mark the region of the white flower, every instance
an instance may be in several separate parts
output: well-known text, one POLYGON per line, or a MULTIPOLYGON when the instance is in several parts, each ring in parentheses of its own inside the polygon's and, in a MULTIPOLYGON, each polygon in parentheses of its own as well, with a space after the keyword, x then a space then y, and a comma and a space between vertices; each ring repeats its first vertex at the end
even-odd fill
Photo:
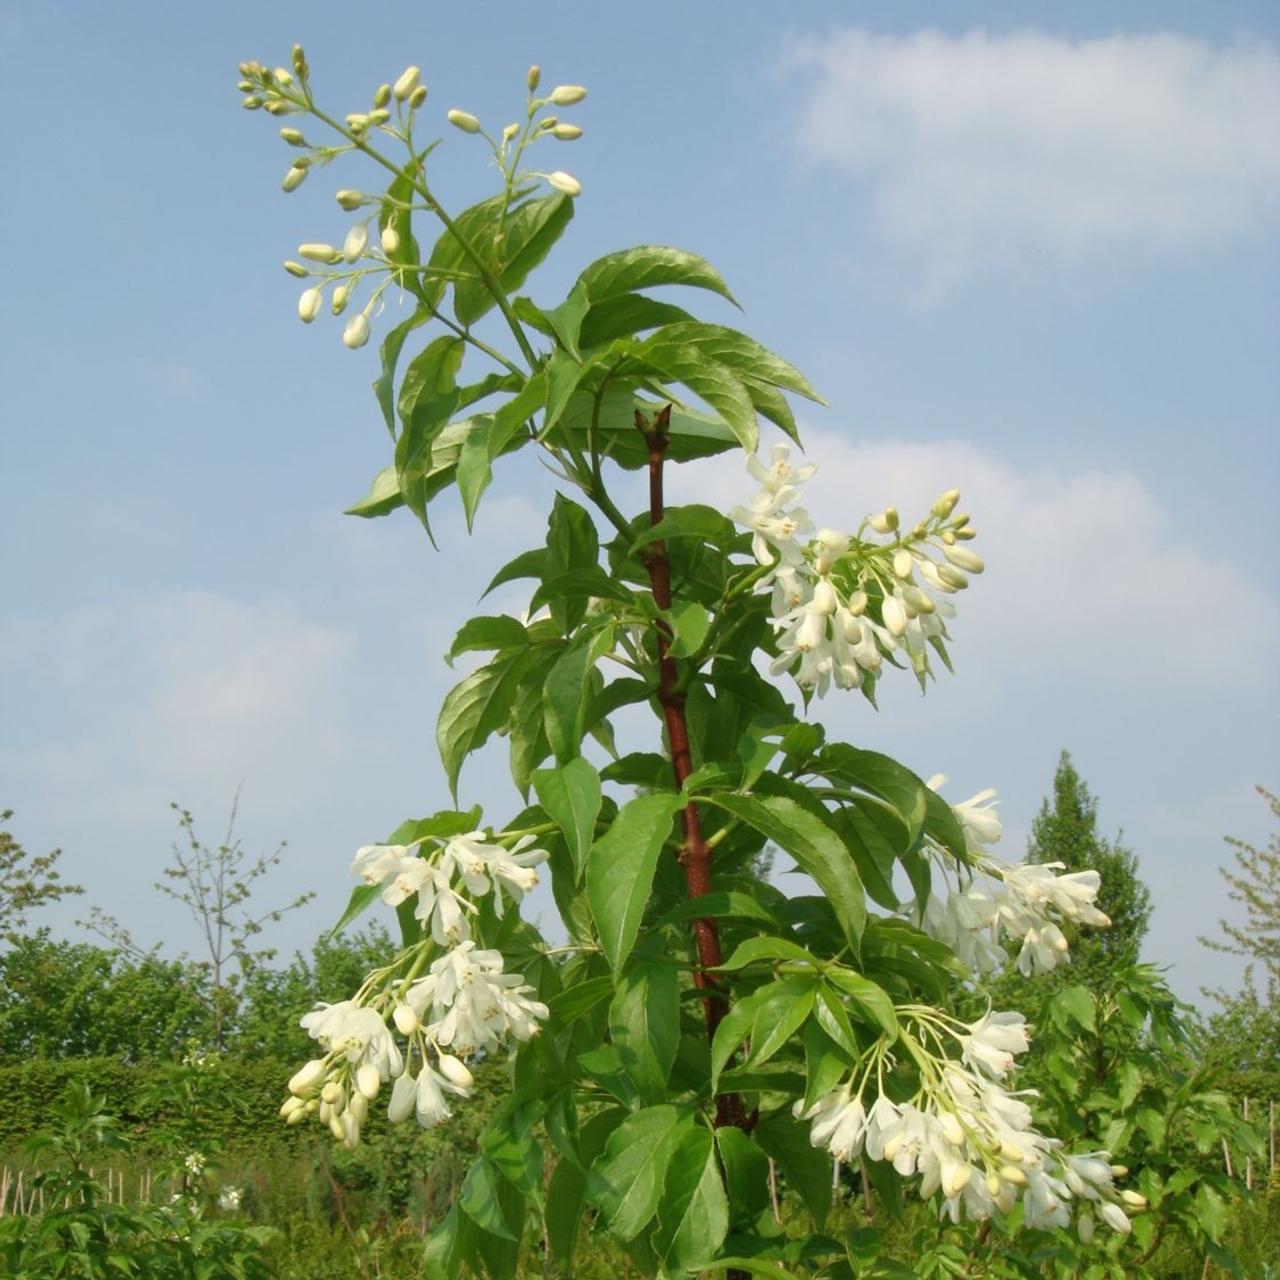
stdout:
POLYGON ((367 315, 363 311, 352 315, 345 326, 342 338, 343 343, 350 349, 358 349, 368 342, 370 334, 370 327, 367 315))
POLYGON ((389 224, 382 228, 380 235, 380 243, 385 254, 390 257, 396 254, 400 245, 400 235, 393 225, 389 224))
POLYGON ((1098 1212, 1111 1228, 1121 1234, 1127 1235, 1131 1232, 1132 1228, 1129 1218, 1123 1209, 1119 1205, 1112 1202, 1107 1202, 1099 1205, 1098 1212))
POLYGON ((969 1032, 959 1036, 964 1062, 971 1067, 981 1070, 994 1079, 1001 1079, 1009 1073, 1015 1064, 1015 1056, 1026 1051, 1029 1046, 1026 1024, 1022 1014, 1015 1012, 988 1012, 977 1022, 970 1024, 969 1032))
POLYGON ((368 225, 364 222, 360 222, 353 225, 346 235, 343 248, 343 256, 347 263, 354 263, 360 258, 364 251, 368 240, 368 225))
POLYGON ((298 309, 299 318, 305 323, 311 323, 319 313, 323 304, 323 294, 321 288, 313 287, 306 290, 299 296, 298 309))
POLYGON ((971 847, 997 843, 1002 836, 1002 825, 995 808, 998 803, 996 790, 989 788, 976 794, 965 801, 951 807, 966 836, 967 841, 971 847))
POLYGON ((239 1209, 243 1195, 243 1188, 236 1186, 227 1186, 220 1191, 218 1202, 219 1208, 224 1212, 234 1212, 239 1209))
POLYGON ((400 845, 381 845, 375 844, 359 847, 351 865, 351 871, 367 885, 381 884, 396 874, 405 860, 410 856, 409 846, 400 845))
POLYGON ((415 1110, 417 1093, 415 1077, 406 1071, 397 1076, 393 1084, 388 1107, 388 1118, 393 1123, 398 1123, 406 1119, 415 1110))

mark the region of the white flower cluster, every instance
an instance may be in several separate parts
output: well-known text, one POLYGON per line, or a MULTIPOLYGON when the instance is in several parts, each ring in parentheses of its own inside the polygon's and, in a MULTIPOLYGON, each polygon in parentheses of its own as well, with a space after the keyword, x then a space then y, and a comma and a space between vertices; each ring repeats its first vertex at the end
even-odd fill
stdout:
MULTIPOLYGON (((1095 870, 1066 873, 1062 862, 1005 864, 987 853, 986 847, 998 841, 1003 830, 995 810, 995 790, 986 790, 952 808, 962 828, 981 880, 976 875, 962 882, 944 898, 931 895, 923 907, 921 927, 932 936, 946 943, 969 970, 976 974, 995 972, 1008 960, 1001 938, 1021 941, 1017 964, 1023 975, 1043 973, 1069 961, 1069 943, 1061 924, 1107 927, 1111 919, 1095 905, 1101 878, 1095 870)), ((936 791, 946 780, 940 774, 928 783, 936 791)))
POLYGON ((792 466, 789 446, 777 445, 768 467, 752 457, 746 467, 761 486, 746 505, 733 508, 729 517, 752 532, 752 550, 759 564, 772 567, 761 583, 772 591, 772 622, 779 652, 770 669, 775 674, 791 670, 799 687, 824 695, 832 685, 848 690, 875 679, 885 658, 903 649, 918 676, 928 672, 927 650, 941 645, 947 635, 944 619, 955 616, 954 606, 944 597, 968 586, 968 574, 983 571, 983 560, 961 543, 975 537, 965 515, 953 515, 959 492, 951 489, 935 502, 927 519, 908 531, 900 530, 897 512, 892 507, 867 519, 857 534, 815 528, 806 510, 796 505, 801 485, 815 473, 815 465, 792 466), (862 539, 866 528, 893 539, 883 544, 862 539))
POLYGON ((520 974, 505 974, 501 953, 476 947, 467 917, 477 909, 458 887, 475 896, 492 894, 495 914, 503 914, 505 894, 518 902, 538 881, 533 867, 548 856, 526 834, 507 847, 478 830, 444 840, 414 845, 371 845, 359 849, 352 867, 368 885, 381 885, 383 902, 396 906, 417 894, 415 914, 431 937, 401 953, 387 968, 373 972, 351 1000, 319 1005, 300 1022, 326 1053, 307 1062, 291 1079, 280 1115, 291 1125, 313 1114, 345 1145, 357 1146, 369 1106, 386 1082, 392 1082, 387 1116, 396 1123, 414 1113, 422 1126, 431 1128, 451 1115, 446 1096, 470 1096, 474 1078, 462 1059, 478 1052, 494 1052, 508 1037, 524 1042, 536 1034, 549 1012, 520 974), (450 948, 431 960, 438 947, 450 948))
POLYGON ((1120 1170, 1111 1166, 1106 1151, 1073 1156, 1061 1152, 1061 1143, 1036 1131, 1023 1094, 1008 1090, 1003 1082, 1028 1044, 1027 1029, 1020 1013, 988 1013, 976 1023, 962 1024, 934 1010, 915 1005, 898 1011, 904 1025, 899 1039, 920 1072, 921 1088, 911 1100, 894 1102, 883 1089, 884 1073, 896 1061, 886 1042, 882 1040, 851 1078, 807 1109, 796 1103, 795 1113, 811 1122, 810 1141, 845 1163, 865 1158, 890 1163, 903 1178, 921 1174, 920 1197, 942 1193, 942 1211, 957 1223, 963 1215, 977 1220, 1011 1212, 1021 1195, 1026 1225, 1036 1228, 1065 1227, 1070 1222, 1072 1201, 1086 1202, 1077 1224, 1082 1238, 1092 1237, 1094 1209, 1116 1231, 1128 1232, 1131 1226, 1123 1205, 1139 1210, 1147 1205, 1142 1196, 1114 1188, 1113 1178, 1120 1170), (959 1060, 942 1051, 946 1040, 955 1040, 962 1050, 959 1060), (874 1072, 877 1082, 870 1106, 866 1102, 874 1072), (916 1035, 905 1028, 913 1022, 916 1035))
MULTIPOLYGON (((296 277, 317 279, 300 295, 297 312, 304 323, 311 323, 324 308, 324 291, 331 286, 330 306, 335 317, 346 311, 365 275, 385 274, 362 310, 349 316, 341 340, 351 350, 364 346, 370 338, 370 319, 379 308, 383 292, 393 283, 404 285, 408 272, 448 279, 459 273, 428 265, 420 266, 399 256, 403 238, 397 226, 412 210, 434 207, 425 187, 420 190, 427 203, 414 205, 349 189, 336 192, 338 203, 348 213, 370 206, 371 212, 349 229, 341 248, 325 243, 301 244, 298 257, 331 268, 344 263, 355 270, 317 271, 293 259, 285 263, 286 270, 296 277), (370 224, 375 218, 381 228, 376 246, 370 247, 370 224)), ((530 191, 529 180, 542 179, 557 193, 576 198, 582 191, 579 181, 566 171, 527 171, 517 168, 527 146, 540 140, 574 141, 582 136, 583 129, 554 115, 539 115, 544 109, 572 107, 587 97, 587 90, 580 85, 558 85, 544 97, 535 97, 541 72, 534 66, 527 75, 526 122, 508 124, 497 139, 490 136, 473 113, 458 109, 448 110, 446 120, 464 133, 481 135, 491 146, 513 200, 530 191)), ((356 148, 369 151, 369 137, 380 133, 407 146, 416 168, 422 154, 412 141, 412 124, 429 94, 418 66, 409 66, 395 81, 382 84, 374 93, 372 109, 345 115, 340 145, 314 146, 296 126, 281 127, 281 140, 298 150, 281 184, 286 194, 299 188, 313 170, 356 148)), ((300 46, 293 46, 293 70, 252 61, 240 63, 242 105, 249 110, 263 109, 273 116, 317 114, 311 97, 307 60, 300 46)))
POLYGON ((496 915, 503 916, 505 892, 518 904, 539 881, 535 867, 547 859, 546 851, 535 846, 531 834, 518 838, 510 848, 490 840, 483 830, 477 830, 436 842, 428 849, 425 841, 415 845, 367 845, 358 850, 351 869, 368 885, 382 885, 382 902, 394 907, 416 894, 418 899, 414 913, 439 945, 451 945, 471 938, 467 917, 476 907, 454 888, 456 878, 473 898, 492 894, 496 915))

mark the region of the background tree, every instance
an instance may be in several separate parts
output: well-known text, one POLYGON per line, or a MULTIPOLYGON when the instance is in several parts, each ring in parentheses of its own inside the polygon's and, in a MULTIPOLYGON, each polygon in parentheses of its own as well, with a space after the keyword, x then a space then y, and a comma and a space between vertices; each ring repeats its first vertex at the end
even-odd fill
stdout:
POLYGON ((1137 857, 1120 843, 1103 836, 1098 830, 1097 801, 1073 764, 1069 752, 1063 750, 1055 773, 1051 800, 1047 796, 1033 822, 1028 847, 1028 861, 1040 863, 1062 862, 1069 872, 1095 869, 1102 876, 1097 905, 1112 919, 1109 929, 1082 931, 1072 942, 1071 981, 1097 992, 1105 989, 1110 975, 1115 969, 1138 963, 1152 908, 1149 890, 1137 874, 1137 857))
POLYGON ((26 927, 28 914, 32 909, 84 891, 79 885, 63 883, 55 865, 62 852, 56 849, 45 855, 29 855, 7 828, 13 810, 4 810, 0 815, 0 940, 14 945, 26 927))
MULTIPOLYGON (((305 905, 316 895, 306 891, 283 905, 260 911, 252 900, 260 881, 279 864, 288 842, 281 841, 274 850, 250 856, 235 833, 239 800, 238 789, 231 805, 225 837, 217 847, 203 844, 195 833, 192 813, 174 803, 170 807, 178 814, 183 840, 172 845, 173 863, 162 871, 166 881, 154 884, 158 892, 185 906, 195 922, 204 944, 212 1004, 211 1044, 223 1050, 237 1002, 236 989, 256 968, 276 955, 274 949, 252 945, 268 924, 279 922, 285 913, 305 905)), ((153 953, 142 948, 118 919, 94 907, 87 922, 80 922, 138 961, 153 953)))
MULTIPOLYGON (((1275 1005, 1280 989, 1280 832, 1274 832, 1263 850, 1238 837, 1226 837, 1225 841, 1233 850, 1236 869, 1220 868, 1220 873, 1229 886, 1228 898, 1244 907, 1246 923, 1235 925, 1224 919, 1218 920, 1223 939, 1198 938, 1201 943, 1212 950, 1245 958, 1253 965, 1260 963, 1265 973, 1267 1002, 1275 1005)), ((1259 785, 1257 791, 1267 803, 1274 818, 1280 819, 1280 798, 1259 785)))

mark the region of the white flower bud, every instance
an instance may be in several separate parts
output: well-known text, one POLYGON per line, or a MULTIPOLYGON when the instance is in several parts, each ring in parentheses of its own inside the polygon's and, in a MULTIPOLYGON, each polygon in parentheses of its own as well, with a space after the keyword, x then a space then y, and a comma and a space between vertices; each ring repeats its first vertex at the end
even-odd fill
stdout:
POLYGON ((949 562, 961 569, 973 573, 982 573, 985 566, 983 560, 974 552, 964 547, 946 545, 943 549, 943 553, 949 562))
POLYGON ((357 1127, 362 1126, 367 1117, 369 1098, 357 1091, 350 1097, 343 1118, 353 1121, 357 1127))
POLYGON ((368 113, 368 121, 370 125, 380 126, 388 122, 390 118, 390 112, 381 106, 368 113))
POLYGON ((941 581, 953 590, 963 590, 969 585, 966 575, 950 564, 943 563, 936 565, 935 570, 938 577, 941 581))
POLYGON ((1077 1224, 1078 1235, 1081 1242, 1087 1245, 1093 1240, 1095 1232, 1095 1221, 1090 1213, 1084 1212, 1079 1218, 1077 1224))
POLYGON ((571 175, 562 171, 556 171, 547 175, 547 180, 553 188, 571 197, 578 197, 581 193, 581 184, 571 175))
POLYGON ((292 84, 294 77, 290 71, 282 67, 277 67, 272 71, 272 76, 277 85, 282 87, 286 87, 292 84))
POLYGON ((384 82, 376 91, 373 98, 373 102, 375 109, 382 109, 386 108, 391 98, 392 92, 392 88, 390 84, 384 82))
POLYGON ((480 126, 478 118, 468 112, 458 109, 450 109, 447 114, 448 121, 463 132, 473 134, 479 132, 480 126))
POLYGON ((418 110, 426 100, 428 96, 428 88, 424 85, 419 85, 412 93, 409 100, 409 105, 412 110, 418 110))
POLYGON ((954 532, 954 537, 960 540, 967 541, 972 540, 977 537, 977 531, 970 527, 964 527, 960 528, 956 528, 954 532))
POLYGON ((587 91, 584 87, 575 85, 560 85, 553 89, 549 97, 549 101, 558 106, 574 105, 587 97, 587 91))
POLYGON ((285 270, 291 275, 298 278, 306 278, 310 273, 308 269, 301 264, 291 260, 286 260, 283 265, 285 270))
POLYGON ((288 1125, 292 1126, 303 1122, 310 1113, 310 1108, 307 1104, 300 1108, 292 1112, 285 1118, 288 1125))
POLYGON ((900 548, 893 554, 892 567, 895 576, 904 580, 911 578, 913 568, 913 561, 910 552, 905 548, 900 548))
POLYGON ((856 590, 849 598, 847 608, 854 617, 858 617, 865 613, 868 606, 869 600, 867 593, 862 590, 856 590))
POLYGON ((400 235, 393 225, 389 224, 382 229, 380 236, 381 245, 384 252, 388 257, 393 256, 398 250, 400 246, 400 235))
POLYGON ((828 580, 822 579, 816 585, 811 603, 811 611, 824 615, 830 615, 834 613, 839 605, 839 599, 836 590, 828 580))
POLYGON ((955 1168, 952 1172, 945 1190, 948 1195, 958 1195, 968 1184, 971 1179, 973 1171, 970 1165, 962 1164, 955 1168))
POLYGON ((326 263, 330 263, 341 258, 341 254, 332 245, 321 243, 306 243, 299 246, 298 251, 300 257, 310 260, 326 263))
POLYGON ((327 1122, 330 1130, 336 1140, 344 1143, 349 1135, 341 1114, 335 1112, 330 1112, 327 1122))
POLYGON ((1129 1167, 1122 1164, 1111 1164, 1110 1171, 1113 1178, 1122 1178, 1128 1175, 1129 1171, 1129 1167))
POLYGON ((526 79, 527 88, 529 93, 535 92, 540 82, 541 71, 539 66, 535 64, 529 67, 526 79))
POLYGON ((358 209, 364 202, 365 198, 362 192, 351 189, 341 189, 336 194, 336 198, 341 207, 348 212, 358 209))
POLYGON ((520 126, 517 122, 513 122, 505 126, 502 132, 502 141, 507 144, 514 139, 520 131, 520 126))
POLYGON ((1130 1207, 1136 1210, 1144 1210, 1149 1206, 1146 1197, 1137 1192, 1127 1189, 1120 1192, 1123 1201, 1130 1207))
POLYGON ((419 86, 421 78, 420 67, 410 65, 395 81, 393 90, 395 98, 402 102, 407 100, 419 86))
POLYGON ((355 263, 363 253, 368 239, 368 228, 366 223, 357 223, 351 227, 345 238, 342 253, 347 263, 355 263))
POLYGON ((569 123, 558 123, 551 131, 554 137, 559 140, 576 140, 582 136, 583 131, 579 126, 569 123))
POLYGON ((292 146, 298 147, 307 146, 306 141, 304 136, 300 130, 290 127, 284 127, 279 130, 279 136, 288 144, 292 146))
POLYGON ((877 513, 869 517, 869 523, 875 531, 883 534, 895 531, 899 524, 899 517, 896 508, 888 507, 883 512, 877 513))
POLYGON ((902 636, 905 632, 908 619, 906 611, 901 601, 893 596, 887 596, 882 603, 882 616, 885 627, 896 637, 902 636))
POLYGON ((263 107, 263 100, 260 96, 250 95, 242 99, 242 107, 247 110, 255 110, 263 107))
POLYGON ((393 1013, 393 1021, 397 1029, 403 1035, 408 1036, 418 1029, 420 1022, 417 1013, 408 1004, 398 1004, 393 1013))
POLYGON ((322 1101, 335 1111, 340 1111, 345 1104, 346 1094, 342 1085, 333 1079, 326 1083, 321 1091, 322 1101))
POLYGON ((306 167, 292 165, 282 181, 282 189, 287 193, 294 191, 300 186, 305 179, 308 171, 306 167))
POLYGON ((365 1099, 370 1100, 376 1097, 380 1087, 381 1081, 378 1068, 371 1063, 366 1062, 360 1065, 356 1073, 356 1085, 360 1095, 365 1099))
POLYGON ((935 602, 924 592, 914 586, 909 585, 903 588, 903 595, 908 608, 916 613, 930 614, 936 611, 935 602))
POLYGON ((353 286, 348 284, 344 284, 335 287, 332 293, 331 302, 332 315, 339 315, 344 311, 350 299, 353 286))
POLYGON ((290 1095, 281 1106, 279 1110, 280 1117, 288 1121, 293 1114, 305 1112, 306 1103, 304 1099, 295 1095, 290 1095))
POLYGON ((367 317, 362 311, 353 315, 346 324, 342 337, 343 344, 353 350, 361 347, 368 342, 370 334, 370 325, 367 317))
POLYGON ((951 1145, 958 1147, 963 1146, 965 1141, 965 1135, 964 1130, 954 1113, 947 1113, 942 1121, 943 1132, 946 1139, 951 1145))
POLYGON ((315 1091, 323 1080, 325 1075, 325 1062, 321 1059, 311 1059, 289 1080, 287 1087, 289 1092, 295 1095, 303 1096, 315 1091))
POLYGON ((1130 1221, 1122 1208, 1118 1205, 1107 1201, 1099 1206, 1099 1213, 1111 1228, 1121 1234, 1128 1235, 1132 1229, 1130 1221))
POLYGON ((1013 1165, 1005 1165, 1000 1168, 999 1173, 1000 1178, 1007 1183, 1020 1187, 1025 1187, 1028 1182, 1027 1176, 1021 1168, 1013 1165))
POLYGON ((934 503, 931 508, 932 513, 939 518, 945 518, 951 513, 958 501, 960 496, 959 490, 953 488, 943 493, 934 503))
POLYGON ((365 131, 369 124, 369 118, 367 114, 363 113, 350 113, 345 118, 345 122, 352 131, 357 133, 365 131))
POLYGON ((440 1054, 438 1062, 438 1067, 442 1075, 452 1083, 462 1089, 470 1089, 474 1083, 474 1077, 467 1067, 456 1057, 446 1054, 440 1054))
POLYGON ((401 1122, 414 1112, 416 1103, 416 1080, 406 1071, 393 1082, 388 1108, 388 1118, 393 1123, 401 1122))
POLYGON ((323 293, 319 287, 313 287, 306 290, 299 296, 298 309, 299 318, 305 323, 311 323, 319 313, 323 303, 323 293))

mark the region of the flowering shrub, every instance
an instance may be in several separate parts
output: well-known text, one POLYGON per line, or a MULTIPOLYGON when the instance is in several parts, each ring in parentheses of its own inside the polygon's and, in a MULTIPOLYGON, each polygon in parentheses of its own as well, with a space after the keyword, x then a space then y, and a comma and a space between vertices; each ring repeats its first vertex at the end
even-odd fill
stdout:
POLYGON ((528 168, 533 149, 581 135, 557 113, 587 96, 572 84, 539 96, 540 70, 531 68, 521 117, 497 131, 457 108, 446 121, 485 144, 501 179, 498 194, 456 214, 439 200, 421 130, 427 89, 416 66, 375 91, 371 108, 340 116, 319 105, 304 54, 295 47, 291 69, 241 64, 244 106, 289 120, 280 135, 294 151, 286 192, 338 158, 358 154, 391 177, 385 192, 340 188, 336 202, 354 221, 331 242, 304 242, 285 270, 308 281, 297 308, 303 322, 348 313, 341 341, 362 348, 393 297, 404 305, 383 334, 376 394, 394 454, 352 513, 371 518, 407 506, 428 530, 431 501, 455 486, 469 527, 502 458, 535 449, 561 480, 542 545, 517 554, 490 583, 534 582, 526 613, 476 616, 462 627, 449 655, 489 654, 447 694, 437 722, 439 752, 455 798, 464 761, 496 733, 508 737, 512 780, 529 805, 503 822, 462 807, 408 822, 354 856, 355 888, 342 925, 379 900, 396 911, 403 945, 350 995, 303 1018, 317 1054, 293 1075, 280 1114, 292 1125, 315 1118, 351 1147, 375 1102, 393 1119, 443 1124, 472 1090, 468 1058, 509 1053, 511 1094, 486 1130, 459 1199, 427 1251, 432 1274, 515 1275, 521 1239, 536 1226, 558 1265, 569 1266, 584 1214, 621 1243, 643 1274, 679 1275, 715 1264, 735 1275, 862 1267, 855 1245, 821 1234, 830 1199, 830 1157, 892 1170, 950 1218, 1128 1233, 1144 1196, 1124 1187, 1095 1135, 1069 1147, 1036 1126, 1014 1070, 1030 1034, 1020 1014, 996 1009, 964 1022, 944 1011, 950 991, 1001 962, 1013 941, 1024 973, 1064 964, 1074 929, 1102 925, 1097 874, 1000 862, 989 850, 1001 833, 992 791, 953 807, 908 768, 875 751, 832 740, 804 714, 814 698, 857 688, 870 700, 890 670, 912 671, 924 688, 948 655, 954 599, 984 567, 952 490, 911 526, 890 506, 848 528, 818 528, 798 500, 814 465, 796 465, 785 442, 758 459, 760 419, 799 440, 787 393, 818 400, 802 373, 740 331, 696 316, 649 291, 676 285, 734 300, 721 276, 700 256, 660 245, 619 250, 586 266, 563 301, 544 307, 519 292, 567 227, 582 185, 564 170, 528 168), (666 468, 741 449, 759 489, 731 511, 665 502, 666 468), (815 1230, 795 1239, 781 1232, 761 1203, 771 1159, 807 1202, 815 1230), (518 912, 545 867, 570 941, 552 948, 518 912), (610 716, 632 704, 653 711, 658 752, 620 750, 610 716), (767 844, 790 856, 820 892, 788 898, 758 872, 767 844), (619 470, 647 476, 648 508, 632 516, 619 507, 619 470), (492 311, 513 343, 505 351, 474 329, 492 311), (773 681, 785 675, 799 692, 800 710, 773 681), (546 1152, 556 1167, 544 1193, 546 1152))

